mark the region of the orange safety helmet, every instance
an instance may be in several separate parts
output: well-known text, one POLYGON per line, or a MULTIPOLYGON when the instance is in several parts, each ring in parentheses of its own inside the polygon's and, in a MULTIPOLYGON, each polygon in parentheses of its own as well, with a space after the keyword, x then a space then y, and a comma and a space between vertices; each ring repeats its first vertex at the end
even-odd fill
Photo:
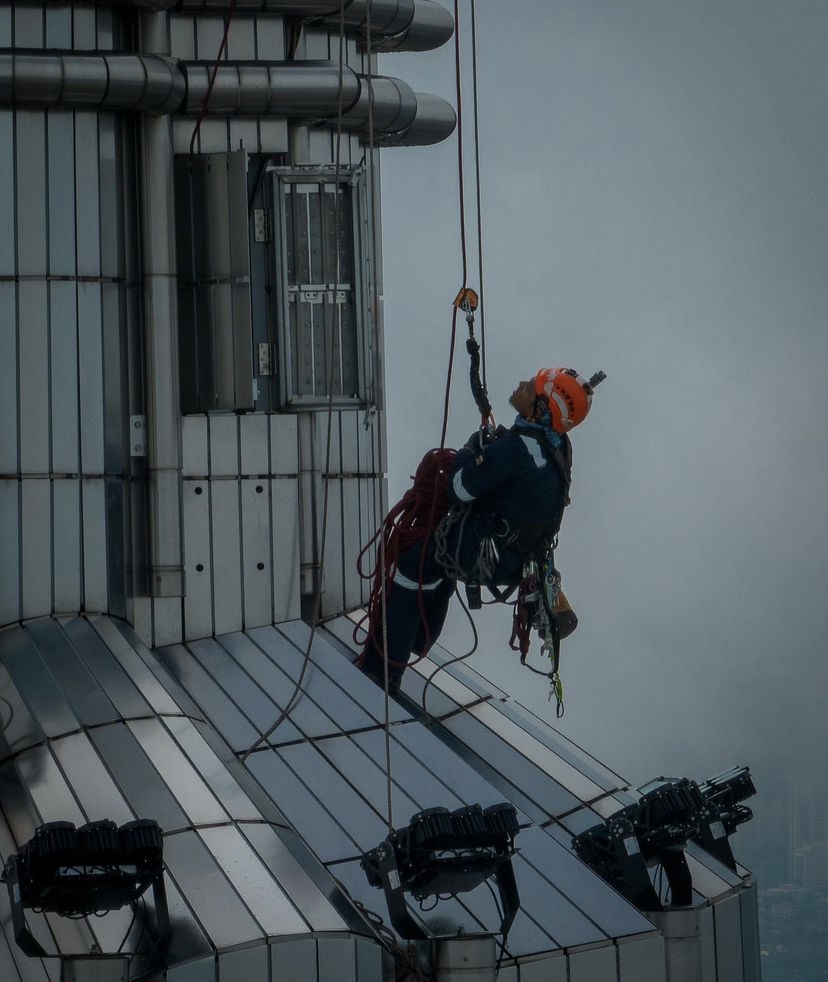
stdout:
POLYGON ((557 432, 564 433, 576 426, 586 418, 591 406, 593 386, 572 369, 558 367, 538 370, 534 378, 534 387, 536 395, 545 399, 550 411, 552 429, 557 432))

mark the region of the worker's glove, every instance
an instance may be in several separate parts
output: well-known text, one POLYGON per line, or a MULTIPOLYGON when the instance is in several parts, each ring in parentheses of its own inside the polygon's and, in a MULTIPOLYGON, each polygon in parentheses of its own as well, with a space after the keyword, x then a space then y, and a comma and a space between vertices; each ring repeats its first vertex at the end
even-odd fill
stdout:
POLYGON ((481 452, 484 448, 493 438, 490 430, 485 427, 481 427, 472 432, 464 446, 476 454, 481 452))
POLYGON ((472 433, 466 442, 465 447, 475 453, 479 453, 489 444, 493 442, 507 432, 507 429, 500 424, 494 431, 489 426, 479 428, 472 433))

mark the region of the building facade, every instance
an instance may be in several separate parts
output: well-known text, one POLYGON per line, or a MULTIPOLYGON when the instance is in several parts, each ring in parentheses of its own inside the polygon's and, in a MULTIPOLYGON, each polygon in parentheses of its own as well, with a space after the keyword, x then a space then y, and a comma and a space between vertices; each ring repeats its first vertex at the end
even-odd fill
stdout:
POLYGON ((573 853, 572 838, 638 801, 637 790, 466 668, 446 668, 428 688, 429 727, 416 708, 440 651, 409 674, 401 704, 391 704, 354 668, 353 615, 367 599, 354 560, 385 514, 379 159, 383 148, 430 144, 452 135, 453 107, 378 71, 379 53, 435 48, 451 38, 453 18, 432 0, 136 0, 53 3, 16 0, 0 9, 0 484, 0 849, 6 865, 44 823, 153 820, 163 829, 168 932, 157 896, 95 917, 69 917, 40 903, 24 912, 38 954, 21 949, 14 890, 1 897, 0 976, 4 979, 332 980, 393 978, 390 956, 421 958, 446 980, 467 958, 462 938, 484 939, 477 977, 515 980, 758 980, 755 890, 749 875, 688 842, 683 852, 694 890, 679 910, 658 887, 657 911, 643 910, 573 853), (422 809, 503 803, 514 804, 521 822, 515 873, 522 903, 494 961, 501 912, 493 897, 470 893, 412 913, 424 938, 409 954, 377 924, 390 920, 386 900, 366 878, 361 857, 422 809))

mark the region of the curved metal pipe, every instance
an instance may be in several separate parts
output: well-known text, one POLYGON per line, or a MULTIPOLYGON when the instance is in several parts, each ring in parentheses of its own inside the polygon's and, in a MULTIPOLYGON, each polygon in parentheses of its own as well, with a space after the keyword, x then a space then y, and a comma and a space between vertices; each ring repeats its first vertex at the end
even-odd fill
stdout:
MULTIPOLYGON (((155 55, 90 54, 0 51, 0 105, 34 108, 89 108, 134 110, 159 115, 176 112, 189 116, 201 113, 213 66, 205 63, 186 63, 155 55)), ((209 103, 209 115, 255 117, 271 114, 330 126, 335 125, 341 100, 344 126, 366 139, 370 115, 368 80, 347 67, 342 71, 340 95, 340 67, 332 61, 268 63, 248 62, 226 63, 219 66, 209 103)), ((438 142, 452 133, 456 117, 449 104, 435 96, 415 94, 405 82, 388 77, 371 77, 374 136, 378 145, 417 145, 438 142)))
POLYGON ((156 55, 120 54, 56 54, 48 52, 18 52, 0 51, 0 105, 33 108, 104 108, 134 110, 156 115, 162 115, 175 111, 185 97, 186 81, 174 60, 156 55))
MULTIPOLYGON (((346 0, 344 15, 346 32, 365 37, 370 5, 371 45, 374 51, 424 51, 438 48, 452 37, 454 26, 452 15, 435 0, 346 0)), ((329 31, 339 28, 340 6, 337 0, 236 0, 235 14, 239 15, 263 13, 300 17, 317 21, 329 31)), ((174 8, 178 11, 187 12, 225 13, 230 8, 230 0, 110 0, 110 2, 159 10, 174 8)))

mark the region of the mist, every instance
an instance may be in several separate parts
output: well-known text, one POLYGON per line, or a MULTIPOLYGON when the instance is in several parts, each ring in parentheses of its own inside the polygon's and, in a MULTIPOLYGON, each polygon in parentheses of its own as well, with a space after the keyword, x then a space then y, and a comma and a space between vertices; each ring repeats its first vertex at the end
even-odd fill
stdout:
MULTIPOLYGON (((482 292, 488 388, 498 422, 511 423, 507 398, 515 382, 548 365, 571 365, 587 377, 600 367, 609 377, 596 392, 590 417, 574 434, 573 489, 556 556, 581 626, 562 646, 566 716, 557 722, 545 689, 509 649, 510 611, 498 605, 475 616, 482 637, 470 664, 588 750, 638 785, 658 774, 702 779, 733 764, 749 764, 758 783, 823 775, 828 728, 822 703, 828 677, 825 654, 828 472, 825 399, 828 221, 824 40, 828 33, 828 8, 816 2, 581 2, 477 4, 483 284, 477 272, 469 23, 460 16, 469 284, 482 292)), ((423 453, 439 443, 453 299, 462 282, 456 137, 441 146, 383 154, 383 240, 390 495, 398 499, 423 453)), ((426 56, 385 56, 381 70, 455 102, 453 45, 426 56)), ((461 322, 447 443, 461 445, 478 419, 469 391, 461 322)), ((458 655, 471 645, 471 633, 456 601, 443 642, 458 655)))

